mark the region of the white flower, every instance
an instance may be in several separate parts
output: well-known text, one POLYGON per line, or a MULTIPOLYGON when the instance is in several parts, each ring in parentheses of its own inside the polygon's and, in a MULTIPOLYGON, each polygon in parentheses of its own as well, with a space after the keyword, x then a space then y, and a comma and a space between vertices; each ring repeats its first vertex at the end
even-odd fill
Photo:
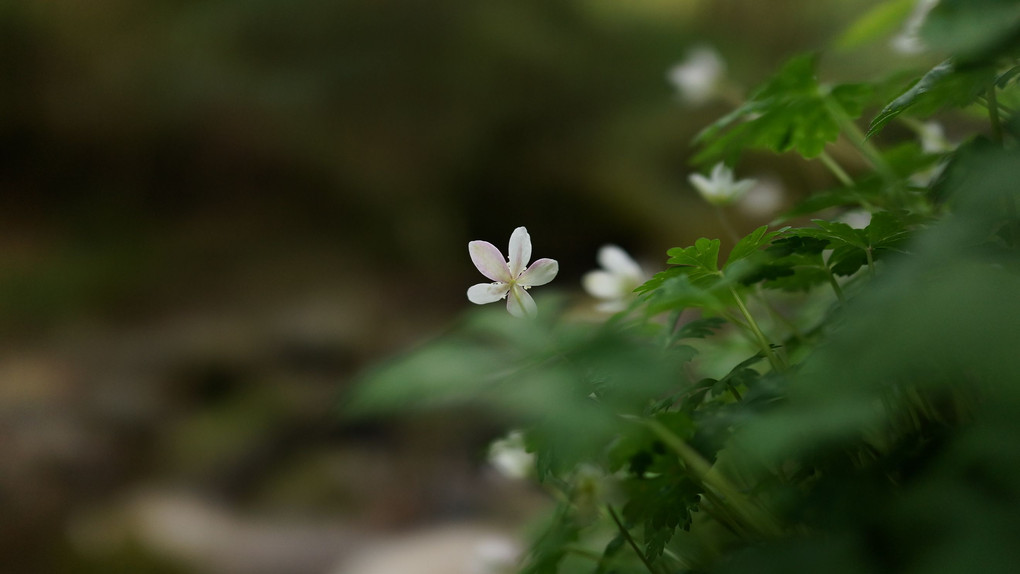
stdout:
POLYGON ((929 13, 937 4, 939 0, 918 0, 911 15, 907 19, 901 32, 891 39, 891 46, 895 51, 905 55, 911 55, 918 54, 926 50, 926 46, 920 36, 920 31, 929 13))
POLYGON ((522 431, 511 431, 506 437, 495 441, 490 446, 488 452, 488 462, 501 474, 509 478, 520 479, 527 477, 534 465, 534 455, 526 451, 522 431))
POLYGON ((492 536, 479 541, 473 549, 472 555, 468 559, 467 574, 492 574, 507 573, 517 570, 516 566, 521 554, 521 549, 515 541, 509 538, 492 536))
POLYGON ((922 149, 925 154, 935 154, 946 153, 951 151, 955 148, 946 137, 943 128, 938 122, 932 121, 928 121, 918 126, 917 131, 922 149))
POLYGON ((469 288, 467 292, 468 299, 474 304, 485 304, 507 298, 507 309, 510 314, 519 317, 533 317, 537 315, 537 307, 527 289, 548 283, 555 277, 558 271, 558 261, 545 258, 537 260, 529 267, 525 268, 530 260, 532 248, 530 237, 525 227, 517 227, 512 234, 509 243, 509 257, 505 261, 501 252, 493 245, 485 241, 471 241, 468 246, 471 259, 480 272, 494 282, 477 284, 469 288))
POLYGON ((724 60, 714 49, 706 46, 699 46, 689 51, 685 59, 670 69, 667 73, 667 78, 678 92, 681 98, 689 104, 697 106, 703 104, 718 94, 722 78, 726 68, 724 60))
POLYGON ((644 282, 646 276, 638 264, 620 247, 613 245, 604 245, 597 254, 597 260, 602 269, 588 272, 582 278, 582 285, 587 292, 597 298, 606 300, 597 306, 598 310, 606 312, 615 312, 623 310, 627 304, 627 299, 633 296, 633 290, 644 282))
POLYGON ((746 179, 735 181, 733 173, 725 164, 720 162, 713 167, 710 178, 707 178, 700 174, 694 173, 689 176, 689 180, 706 201, 715 205, 727 205, 737 200, 758 183, 752 179, 746 179))

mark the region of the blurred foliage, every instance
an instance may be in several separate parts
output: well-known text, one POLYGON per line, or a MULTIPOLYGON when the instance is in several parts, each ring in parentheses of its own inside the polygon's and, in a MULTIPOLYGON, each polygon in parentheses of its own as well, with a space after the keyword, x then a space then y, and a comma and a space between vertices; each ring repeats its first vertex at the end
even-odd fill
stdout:
MULTIPOLYGON (((745 150, 760 147, 822 159, 844 184, 793 209, 797 215, 816 215, 809 225, 754 229, 721 258, 721 240, 704 238, 668 251, 667 267, 639 288, 631 308, 599 322, 566 315, 554 299, 539 299, 540 319, 520 322, 500 312, 470 312, 449 333, 366 374, 342 406, 347 416, 370 416, 467 403, 525 429, 528 449, 536 454, 537 477, 560 504, 521 566, 524 573, 641 572, 1010 572, 1020 558, 1012 537, 1020 523, 1020 422, 1020 368, 1014 346, 1020 338, 1020 219, 1017 214, 1020 129, 1013 107, 998 102, 1016 97, 1018 1, 940 2, 921 27, 921 38, 951 36, 937 45, 945 62, 917 75, 875 111, 872 134, 895 122, 915 130, 934 111, 963 107, 988 122, 953 149, 931 151, 894 141, 883 151, 854 122, 883 81, 825 88, 810 55, 794 56, 732 113, 700 136, 705 160, 737 160, 745 150), (844 139, 871 168, 853 179, 826 152, 844 139), (871 221, 857 227, 835 218, 834 205, 866 211, 871 221), (704 376, 729 356, 723 376, 704 376), (769 300, 787 291, 782 308, 769 300), (735 344, 732 334, 743 334, 749 343, 735 344), (736 361, 725 349, 744 349, 736 361), (998 19, 986 34, 989 13, 998 19)), ((842 45, 867 42, 905 9, 899 1, 852 26, 842 45)))

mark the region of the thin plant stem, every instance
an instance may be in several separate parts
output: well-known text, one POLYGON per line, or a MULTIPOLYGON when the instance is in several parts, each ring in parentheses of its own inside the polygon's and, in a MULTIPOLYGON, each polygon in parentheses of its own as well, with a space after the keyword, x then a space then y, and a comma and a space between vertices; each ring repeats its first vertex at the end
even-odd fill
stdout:
POLYGON ((874 267, 874 262, 872 250, 869 246, 865 251, 869 273, 872 278, 874 278, 876 274, 874 267))
POLYGON ((865 135, 849 117, 839 107, 841 121, 840 124, 847 138, 874 167, 885 180, 890 181, 896 180, 895 173, 882 156, 880 152, 867 139, 865 135))
POLYGON ((730 291, 735 301, 749 328, 775 371, 780 372, 785 371, 785 366, 774 352, 770 343, 747 308, 736 289, 730 286, 730 291))
POLYGON ((855 184, 852 179, 840 165, 826 152, 822 151, 817 158, 829 169, 844 186, 851 187, 855 184))
POLYGON ((760 287, 756 292, 757 298, 766 308, 774 319, 783 324, 787 327, 795 338, 802 343, 806 340, 803 334, 793 321, 784 316, 772 303, 760 287))
POLYGON ((695 450, 666 427, 657 421, 640 419, 636 417, 626 417, 644 423, 670 448, 678 455, 696 480, 721 495, 727 507, 745 524, 758 534, 772 536, 781 534, 781 528, 767 512, 745 497, 738 489, 719 473, 713 473, 711 465, 695 450))
POLYGON ((610 515, 627 542, 631 547, 651 574, 658 574, 653 566, 638 546, 616 513, 612 506, 607 504, 606 507, 610 515))
POLYGON ((846 302, 844 293, 835 276, 830 267, 826 267, 827 275, 831 286, 841 306, 845 305, 846 302))
POLYGON ((715 211, 718 219, 724 230, 734 243, 739 243, 740 237, 729 222, 721 206, 715 205, 715 211))

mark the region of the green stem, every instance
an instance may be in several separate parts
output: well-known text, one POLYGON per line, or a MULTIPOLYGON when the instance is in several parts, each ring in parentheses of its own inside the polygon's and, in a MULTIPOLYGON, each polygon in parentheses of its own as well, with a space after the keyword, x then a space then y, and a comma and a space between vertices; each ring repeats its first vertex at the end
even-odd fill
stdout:
POLYGON ((895 173, 882 156, 878 149, 867 140, 864 134, 851 119, 842 113, 840 124, 848 139, 874 167, 884 179, 894 182, 896 178, 895 173))
POLYGON ((787 327, 791 333, 799 342, 804 343, 806 339, 800 329, 789 319, 782 314, 765 295, 759 284, 759 287, 756 293, 758 299, 765 307, 774 320, 781 323, 787 327))
POLYGON ((782 362, 773 351, 770 343, 749 311, 734 287, 730 286, 730 291, 735 301, 749 328, 753 334, 759 345, 775 371, 780 372, 784 371, 785 367, 782 362))
POLYGON ((817 158, 829 169, 844 186, 849 187, 853 187, 854 183, 852 179, 840 165, 826 152, 822 151, 817 158))
POLYGON ((643 552, 640 549, 612 507, 613 506, 607 504, 607 509, 609 513, 627 542, 631 547, 651 574, 658 574, 643 552))
POLYGON ((1003 143, 1003 129, 999 114, 999 110, 997 100, 996 88, 993 83, 986 92, 988 114, 992 129, 992 138, 1000 147, 1003 143))
POLYGON ((874 278, 876 274, 874 267, 874 261, 871 247, 869 246, 865 251, 869 273, 872 278, 874 278))
POLYGON ((826 267, 826 269, 830 285, 831 285, 841 306, 846 304, 845 297, 843 291, 830 267, 826 267))
POLYGON ((720 206, 716 205, 715 210, 718 219, 724 230, 734 243, 739 243, 740 237, 736 232, 729 222, 728 219, 720 206))
POLYGON ((644 423, 670 448, 677 454, 694 477, 706 487, 718 493, 726 504, 740 520, 754 531, 763 535, 781 535, 781 528, 766 512, 744 496, 738 489, 719 473, 713 473, 711 465, 694 449, 658 421, 626 417, 644 423))

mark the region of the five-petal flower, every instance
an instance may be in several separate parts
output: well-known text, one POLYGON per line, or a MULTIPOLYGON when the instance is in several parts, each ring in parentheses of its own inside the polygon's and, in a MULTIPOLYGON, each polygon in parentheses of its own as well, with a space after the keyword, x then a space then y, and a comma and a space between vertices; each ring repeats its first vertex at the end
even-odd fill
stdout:
POLYGON ((689 180, 706 201, 715 205, 728 205, 741 197, 757 184, 755 179, 744 179, 734 182, 734 173, 721 161, 714 166, 709 178, 697 173, 690 174, 689 180))
POLYGON ((505 260, 498 248, 486 241, 471 241, 468 246, 471 259, 480 272, 494 282, 475 284, 467 290, 468 299, 474 304, 485 304, 507 298, 507 309, 510 314, 519 317, 533 317, 537 315, 537 306, 527 290, 532 287, 549 283, 558 273, 558 261, 546 258, 536 260, 530 267, 526 267, 531 257, 532 246, 530 237, 525 227, 517 227, 512 234, 509 243, 509 257, 505 260))
POLYGON ((613 245, 604 245, 598 252, 597 259, 602 269, 588 272, 582 278, 582 285, 589 294, 604 301, 595 307, 602 312, 616 312, 625 309, 627 304, 627 299, 633 296, 633 291, 645 281, 646 277, 640 266, 620 247, 613 245))

